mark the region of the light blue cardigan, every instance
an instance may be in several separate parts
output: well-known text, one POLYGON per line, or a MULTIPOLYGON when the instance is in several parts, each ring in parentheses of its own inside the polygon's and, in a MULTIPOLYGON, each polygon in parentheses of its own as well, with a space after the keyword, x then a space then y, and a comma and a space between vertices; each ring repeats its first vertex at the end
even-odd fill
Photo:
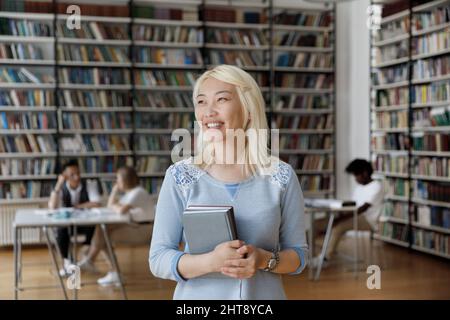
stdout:
POLYGON ((185 242, 181 218, 184 210, 189 204, 220 205, 232 205, 234 209, 239 239, 263 249, 268 250, 292 248, 298 253, 301 263, 294 274, 300 273, 307 265, 308 249, 305 233, 304 208, 303 194, 297 177, 291 166, 281 161, 272 171, 270 175, 258 175, 241 182, 233 196, 226 190, 226 184, 215 179, 203 170, 192 164, 192 158, 176 162, 168 168, 161 188, 157 205, 149 258, 151 272, 157 277, 174 280, 178 282, 173 299, 286 299, 280 275, 260 270, 250 279, 219 278, 201 277, 185 280, 180 276, 177 270, 178 260, 185 253, 179 250, 179 243, 185 242))

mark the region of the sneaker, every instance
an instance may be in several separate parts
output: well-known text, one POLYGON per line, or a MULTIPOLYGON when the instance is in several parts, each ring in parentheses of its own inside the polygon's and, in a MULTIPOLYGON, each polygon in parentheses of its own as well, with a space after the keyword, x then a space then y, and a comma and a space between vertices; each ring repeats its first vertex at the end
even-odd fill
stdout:
POLYGON ((92 273, 98 273, 98 270, 94 264, 90 259, 86 258, 84 258, 78 265, 79 268, 83 271, 84 271, 92 273))
POLYGON ((69 270, 71 263, 72 262, 68 259, 64 258, 63 263, 63 269, 62 267, 59 271, 59 273, 61 277, 65 277, 69 274, 69 270))
POLYGON ((97 280, 97 283, 102 286, 115 285, 117 286, 120 285, 119 281, 119 277, 117 273, 118 272, 112 271, 110 272, 109 272, 103 277, 97 280))

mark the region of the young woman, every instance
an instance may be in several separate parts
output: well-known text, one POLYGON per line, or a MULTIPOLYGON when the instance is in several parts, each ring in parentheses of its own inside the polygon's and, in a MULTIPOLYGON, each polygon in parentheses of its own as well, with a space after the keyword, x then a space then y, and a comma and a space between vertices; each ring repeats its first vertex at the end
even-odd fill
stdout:
MULTIPOLYGON (((130 214, 133 223, 124 225, 114 225, 108 226, 108 232, 112 241, 119 239, 122 234, 126 234, 130 231, 135 235, 145 233, 150 237, 151 229, 149 223, 154 219, 153 201, 147 191, 139 185, 139 179, 134 169, 130 167, 122 167, 117 172, 117 181, 113 188, 109 197, 107 206, 113 210, 120 214, 130 214), (121 192, 122 196, 118 199, 121 192)), ((99 227, 96 227, 93 239, 88 253, 79 265, 82 270, 91 271, 96 271, 94 264, 95 259, 100 252, 106 249, 106 245, 102 231, 99 227)), ((118 274, 114 271, 110 271, 102 278, 98 279, 99 285, 108 285, 118 283, 119 279, 118 274)))
POLYGON ((174 295, 174 299, 286 299, 280 274, 298 274, 304 269, 308 255, 305 234, 303 196, 297 176, 290 166, 268 154, 267 137, 254 141, 246 140, 244 144, 237 144, 231 130, 247 132, 255 130, 268 135, 264 101, 260 90, 254 79, 246 72, 234 66, 222 65, 204 73, 196 82, 193 93, 196 120, 201 123, 201 136, 206 139, 196 139, 200 150, 195 157, 176 162, 167 170, 159 196, 150 251, 150 269, 155 276, 178 281, 174 295), (233 205, 239 240, 221 243, 211 252, 195 255, 179 250, 180 243, 184 242, 182 221, 181 217, 185 208, 191 204, 216 205, 233 205), (216 277, 210 274, 218 272, 226 276, 216 277))

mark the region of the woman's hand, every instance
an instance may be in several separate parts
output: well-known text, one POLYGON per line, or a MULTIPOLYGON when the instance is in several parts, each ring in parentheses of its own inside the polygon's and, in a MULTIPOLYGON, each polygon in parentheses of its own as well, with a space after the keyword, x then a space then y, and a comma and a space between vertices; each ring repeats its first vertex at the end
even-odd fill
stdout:
POLYGON ((262 249, 257 248, 252 245, 245 245, 240 248, 236 252, 247 258, 234 259, 230 259, 226 260, 224 265, 221 269, 222 274, 235 278, 244 279, 253 277, 258 269, 264 269, 268 260, 270 259, 271 253, 262 249))
POLYGON ((209 253, 211 272, 221 272, 222 267, 225 265, 225 262, 231 259, 240 259, 244 257, 244 253, 238 253, 238 249, 244 245, 244 242, 240 240, 234 240, 232 241, 225 242, 216 246, 214 250, 209 253))
POLYGON ((66 178, 64 174, 59 174, 58 177, 57 182, 55 186, 54 190, 58 192, 62 189, 63 185, 66 180, 66 178))
POLYGON ((112 188, 111 193, 112 194, 117 194, 119 192, 119 188, 117 183, 115 183, 112 188))

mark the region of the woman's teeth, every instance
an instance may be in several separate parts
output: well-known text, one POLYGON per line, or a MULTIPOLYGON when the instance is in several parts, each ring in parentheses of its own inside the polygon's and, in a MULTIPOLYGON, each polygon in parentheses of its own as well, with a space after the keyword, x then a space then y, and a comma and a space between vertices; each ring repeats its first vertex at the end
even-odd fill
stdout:
POLYGON ((223 123, 216 122, 214 123, 208 123, 207 126, 209 128, 216 128, 221 126, 222 124, 223 123))

